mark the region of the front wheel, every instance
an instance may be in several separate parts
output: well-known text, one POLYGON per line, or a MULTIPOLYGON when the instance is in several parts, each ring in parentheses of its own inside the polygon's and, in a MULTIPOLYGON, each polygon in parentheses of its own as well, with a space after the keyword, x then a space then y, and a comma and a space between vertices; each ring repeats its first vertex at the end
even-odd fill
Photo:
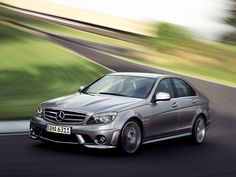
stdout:
POLYGON ((203 117, 201 116, 199 116, 196 120, 193 126, 192 133, 192 139, 193 143, 197 144, 201 144, 204 140, 206 135, 206 124, 203 117))
POLYGON ((141 143, 142 137, 142 135, 139 124, 135 121, 131 120, 133 121, 128 121, 124 126, 121 132, 120 139, 120 145, 121 149, 127 153, 135 153, 138 149, 141 143))

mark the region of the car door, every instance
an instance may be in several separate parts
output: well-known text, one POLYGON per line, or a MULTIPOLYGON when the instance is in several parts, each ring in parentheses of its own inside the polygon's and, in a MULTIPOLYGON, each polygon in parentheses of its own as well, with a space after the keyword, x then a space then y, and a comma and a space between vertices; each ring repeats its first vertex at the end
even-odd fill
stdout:
POLYGON ((174 89, 176 89, 176 90, 178 97, 177 101, 178 100, 180 111, 179 127, 178 129, 180 133, 183 132, 183 133, 186 132, 186 133, 191 131, 192 122, 195 117, 198 106, 198 98, 195 91, 194 90, 188 83, 181 79, 177 78, 175 79, 173 79, 174 89))
POLYGON ((151 104, 151 111, 152 115, 150 119, 148 131, 149 131, 149 136, 153 138, 157 138, 166 136, 176 132, 178 127, 179 109, 179 105, 177 100, 176 100, 171 81, 170 79, 162 79, 159 83, 154 94, 155 95, 159 92, 165 92, 170 94, 171 98, 170 100, 162 101, 158 101, 151 104))

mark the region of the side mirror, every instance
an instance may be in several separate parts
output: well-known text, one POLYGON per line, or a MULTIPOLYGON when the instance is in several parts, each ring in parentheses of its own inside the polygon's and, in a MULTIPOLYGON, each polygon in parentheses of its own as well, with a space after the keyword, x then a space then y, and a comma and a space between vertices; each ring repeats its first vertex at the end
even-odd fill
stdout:
POLYGON ((79 94, 80 93, 84 90, 86 86, 80 86, 78 90, 79 94))
POLYGON ((165 92, 158 92, 155 97, 155 101, 166 101, 171 99, 170 94, 165 92))

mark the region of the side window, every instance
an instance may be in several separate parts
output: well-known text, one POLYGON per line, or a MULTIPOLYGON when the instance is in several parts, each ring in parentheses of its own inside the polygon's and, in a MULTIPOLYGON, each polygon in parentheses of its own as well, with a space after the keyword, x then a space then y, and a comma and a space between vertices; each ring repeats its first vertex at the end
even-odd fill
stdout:
POLYGON ((177 90, 178 97, 184 97, 191 96, 195 96, 196 94, 192 87, 184 81, 180 79, 173 79, 173 81, 177 90))
POLYGON ((172 87, 172 85, 170 79, 164 79, 160 81, 158 85, 155 93, 162 92, 164 92, 169 93, 171 98, 174 98, 174 93, 172 87))

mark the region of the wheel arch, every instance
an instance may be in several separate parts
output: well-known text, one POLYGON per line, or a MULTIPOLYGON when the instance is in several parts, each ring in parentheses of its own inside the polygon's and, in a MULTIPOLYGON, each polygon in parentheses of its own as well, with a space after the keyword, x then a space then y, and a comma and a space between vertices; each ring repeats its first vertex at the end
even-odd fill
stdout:
POLYGON ((205 114, 201 112, 202 113, 196 114, 198 115, 194 118, 196 119, 193 119, 192 126, 191 130, 192 130, 196 121, 199 117, 202 117, 206 125, 207 125, 207 118, 205 114))
POLYGON ((139 126, 141 131, 141 132, 143 138, 144 129, 142 121, 140 120, 141 119, 135 116, 131 117, 126 121, 127 124, 128 121, 132 121, 132 120, 138 123, 139 126))

